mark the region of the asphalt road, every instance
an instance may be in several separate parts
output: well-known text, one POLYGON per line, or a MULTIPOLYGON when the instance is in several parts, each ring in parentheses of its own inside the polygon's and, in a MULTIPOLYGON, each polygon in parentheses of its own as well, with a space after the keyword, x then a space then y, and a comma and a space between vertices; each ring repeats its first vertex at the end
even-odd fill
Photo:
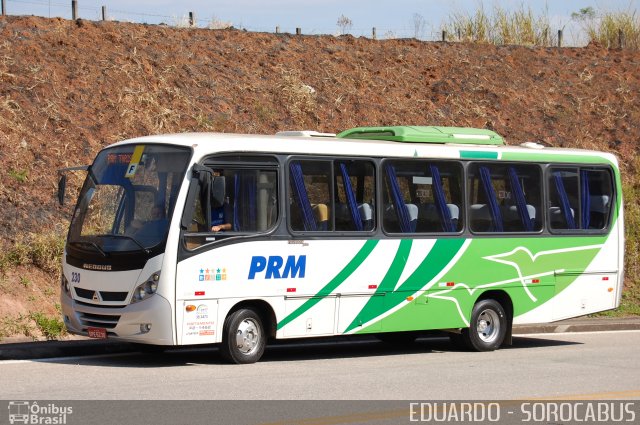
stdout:
POLYGON ((489 353, 458 352, 444 338, 422 339, 409 348, 392 347, 374 340, 339 342, 318 342, 270 346, 259 363, 251 365, 228 365, 221 361, 215 348, 171 350, 162 354, 123 353, 107 355, 0 361, 0 400, 40 399, 47 400, 285 400, 432 400, 459 399, 505 400, 538 398, 553 399, 640 399, 640 364, 637 360, 640 343, 640 331, 619 331, 615 332, 540 334, 515 337, 512 347, 489 353))

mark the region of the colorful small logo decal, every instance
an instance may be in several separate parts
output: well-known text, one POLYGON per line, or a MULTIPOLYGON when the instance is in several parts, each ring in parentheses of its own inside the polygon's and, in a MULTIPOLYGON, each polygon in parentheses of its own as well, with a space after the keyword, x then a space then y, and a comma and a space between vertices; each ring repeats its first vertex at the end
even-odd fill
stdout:
POLYGON ((197 312, 196 319, 200 320, 201 319, 208 319, 209 315, 208 314, 208 306, 203 304, 202 304, 197 307, 197 312))
POLYGON ((227 275, 226 268, 211 268, 202 268, 199 270, 199 274, 198 281, 227 281, 227 275))

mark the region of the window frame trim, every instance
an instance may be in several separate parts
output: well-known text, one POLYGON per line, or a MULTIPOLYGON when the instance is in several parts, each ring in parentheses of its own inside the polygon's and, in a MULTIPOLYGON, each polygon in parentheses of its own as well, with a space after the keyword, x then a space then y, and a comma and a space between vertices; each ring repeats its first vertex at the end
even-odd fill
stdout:
MULTIPOLYGON (((281 209, 281 199, 276 199, 277 218, 269 229, 264 231, 246 232, 240 231, 236 232, 232 231, 222 234, 210 231, 206 232, 191 232, 181 227, 179 236, 181 249, 188 254, 188 256, 197 254, 205 250, 227 242, 231 243, 243 239, 263 238, 277 232, 284 215, 281 209), (208 236, 214 238, 193 248, 189 248, 186 241, 186 237, 200 237, 207 238, 208 236)), ((236 153, 230 152, 228 153, 214 154, 204 157, 197 165, 209 168, 229 168, 237 170, 253 170, 260 169, 271 170, 275 171, 276 193, 277 197, 282 193, 281 170, 281 163, 276 155, 250 152, 246 153, 242 152, 236 153), (239 158, 246 155, 255 161, 242 162, 239 158), (264 162, 254 160, 256 159, 265 159, 264 162)), ((195 202, 198 195, 197 191, 198 183, 197 178, 191 177, 187 194, 183 216, 189 207, 186 203, 190 201, 195 202), (195 192, 191 200, 189 195, 195 192)), ((193 172, 192 168, 187 170, 193 172)))
POLYGON ((467 188, 466 193, 466 201, 468 206, 472 205, 470 201, 471 193, 471 189, 469 186, 470 174, 470 167, 475 164, 492 164, 501 165, 507 167, 510 165, 520 165, 533 166, 538 168, 541 181, 540 192, 542 213, 544 213, 542 225, 539 230, 528 232, 523 230, 519 231, 499 232, 482 232, 473 230, 471 224, 471 215, 468 208, 466 211, 466 227, 471 235, 486 236, 491 236, 495 237, 500 235, 515 236, 523 235, 527 237, 544 234, 545 230, 548 230, 547 225, 548 221, 548 208, 546 205, 548 186, 545 182, 545 167, 552 164, 547 163, 497 160, 493 161, 482 161, 474 160, 472 161, 466 161, 465 172, 465 183, 467 188))
POLYGON ((373 207, 374 215, 373 214, 374 222, 372 229, 360 231, 354 230, 335 230, 335 200, 336 162, 345 161, 359 161, 369 163, 372 167, 374 185, 379 186, 378 181, 378 162, 375 157, 367 157, 345 156, 336 155, 332 156, 320 155, 307 155, 296 154, 292 155, 288 155, 283 163, 285 192, 283 197, 286 204, 286 229, 290 235, 295 237, 302 236, 314 236, 331 235, 331 237, 369 237, 375 234, 380 226, 378 222, 378 200, 379 196, 377 187, 374 187, 373 194, 375 198, 373 207), (295 161, 313 161, 326 162, 330 163, 331 173, 329 177, 330 189, 330 199, 331 223, 334 230, 318 230, 314 231, 300 230, 296 230, 291 227, 291 205, 288 201, 292 196, 290 181, 290 163, 295 161))
MULTIPOLYGON (((545 197, 545 211, 546 229, 551 235, 560 236, 566 235, 571 236, 597 236, 609 234, 611 230, 614 209, 617 202, 617 195, 615 179, 615 173, 611 165, 605 164, 567 163, 547 163, 545 169, 545 182, 549 181, 553 168, 576 168, 578 176, 578 187, 580 188, 581 180, 581 171, 584 169, 595 171, 603 170, 607 172, 609 176, 609 188, 611 193, 611 197, 606 225, 601 229, 584 229, 580 228, 572 229, 555 229, 551 227, 550 212, 551 206, 549 184, 545 183, 546 192, 545 197)), ((581 208, 582 196, 581 192, 579 189, 578 194, 578 203, 581 208)), ((575 215, 579 217, 581 225, 581 210, 575 215)))
POLYGON ((462 222, 462 227, 457 232, 412 232, 408 233, 396 232, 389 232, 384 227, 384 207, 382 199, 384 199, 385 183, 386 174, 382 172, 379 172, 380 177, 377 183, 380 191, 377 212, 380 219, 380 229, 385 236, 390 236, 394 237, 415 235, 420 236, 456 237, 464 234, 468 227, 467 222, 466 195, 467 191, 466 176, 466 164, 468 161, 452 158, 435 158, 421 157, 409 158, 396 157, 392 158, 383 158, 379 163, 379 169, 382 170, 387 162, 420 162, 427 163, 431 162, 456 164, 461 170, 461 185, 462 203, 459 207, 460 214, 463 215, 462 219, 457 219, 462 222))

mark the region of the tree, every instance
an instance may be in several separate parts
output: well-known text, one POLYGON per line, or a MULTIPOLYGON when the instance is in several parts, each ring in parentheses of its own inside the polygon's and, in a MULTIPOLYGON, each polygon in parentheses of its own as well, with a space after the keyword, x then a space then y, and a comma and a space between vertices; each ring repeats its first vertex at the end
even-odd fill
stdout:
POLYGON ((573 12, 571 15, 572 19, 576 20, 577 21, 584 21, 589 20, 595 18, 596 13, 593 7, 589 6, 584 8, 579 9, 579 12, 573 12))
POLYGON ((424 34, 425 24, 425 20, 423 16, 417 13, 414 13, 413 16, 414 34, 414 38, 418 39, 421 38, 424 34))
POLYGON ((343 35, 347 34, 350 29, 351 29, 353 25, 352 20, 345 16, 346 15, 341 15, 337 22, 337 25, 340 30, 342 35, 343 35))

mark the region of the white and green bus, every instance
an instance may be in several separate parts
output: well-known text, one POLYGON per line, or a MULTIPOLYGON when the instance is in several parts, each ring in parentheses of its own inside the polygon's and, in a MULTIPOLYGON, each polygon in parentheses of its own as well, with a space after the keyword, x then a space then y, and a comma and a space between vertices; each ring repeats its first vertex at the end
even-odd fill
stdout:
MULTIPOLYGON (((70 333, 163 346, 219 344, 222 355, 234 363, 253 363, 262 356, 267 340, 374 333, 384 340, 411 340, 423 330, 449 331, 452 341, 477 351, 489 351, 511 342, 512 324, 550 322, 618 307, 623 283, 623 217, 620 175, 615 156, 602 152, 549 148, 532 142, 510 147, 493 131, 465 128, 395 126, 355 128, 336 135, 311 132, 284 132, 271 136, 218 134, 183 134, 142 137, 116 143, 100 151, 88 171, 73 214, 64 253, 61 302, 65 325, 70 333)), ((64 178, 58 195, 64 200, 64 178)))

